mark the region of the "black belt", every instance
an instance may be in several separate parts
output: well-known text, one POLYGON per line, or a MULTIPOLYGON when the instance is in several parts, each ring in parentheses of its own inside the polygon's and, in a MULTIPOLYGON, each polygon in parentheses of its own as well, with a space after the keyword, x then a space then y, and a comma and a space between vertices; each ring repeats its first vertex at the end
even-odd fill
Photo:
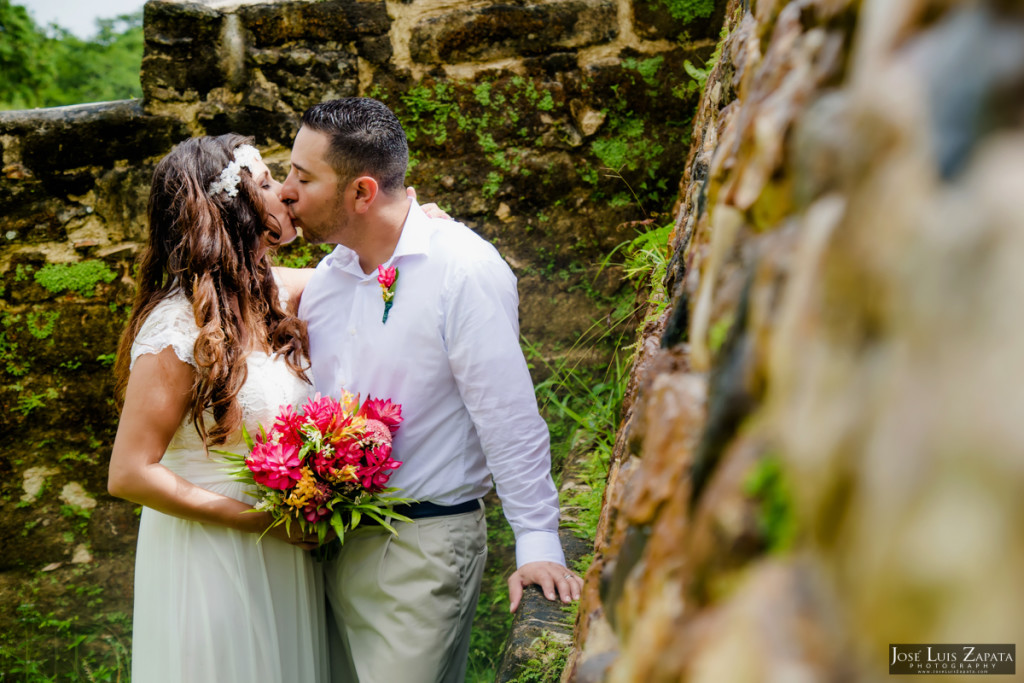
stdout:
POLYGON ((453 515, 479 510, 481 506, 480 499, 474 499, 458 504, 449 506, 426 502, 420 502, 396 506, 392 509, 397 513, 413 519, 417 519, 453 515))

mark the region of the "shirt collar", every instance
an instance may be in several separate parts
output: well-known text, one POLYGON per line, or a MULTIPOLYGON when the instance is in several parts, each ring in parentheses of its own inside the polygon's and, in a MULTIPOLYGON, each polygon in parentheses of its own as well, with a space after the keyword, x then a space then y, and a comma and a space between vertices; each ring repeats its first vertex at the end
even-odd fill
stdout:
POLYGON ((430 236, 435 232, 436 228, 415 199, 410 199, 410 208, 399 239, 394 252, 386 263, 390 263, 401 257, 415 255, 429 255, 430 236))
MULTIPOLYGON (((415 199, 410 199, 409 211, 398 242, 392 255, 383 265, 388 266, 401 257, 429 254, 430 237, 437 229, 433 222, 424 212, 415 199)), ((349 270, 355 269, 360 276, 369 277, 363 273, 358 264, 358 256, 352 249, 340 244, 326 258, 328 266, 349 270)))

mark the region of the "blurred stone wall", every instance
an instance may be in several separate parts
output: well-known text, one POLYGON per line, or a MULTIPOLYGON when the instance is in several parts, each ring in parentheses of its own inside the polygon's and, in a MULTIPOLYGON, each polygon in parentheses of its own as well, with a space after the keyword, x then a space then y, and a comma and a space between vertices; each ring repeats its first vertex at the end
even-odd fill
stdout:
POLYGON ((1021 307, 1024 287, 1024 17, 1017 2, 921 0, 732 0, 726 11, 727 36, 702 98, 680 192, 666 291, 656 323, 645 328, 591 569, 575 635, 578 648, 564 681, 887 681, 890 643, 1013 643, 1024 644, 1024 363, 1021 307))
MULTIPOLYGON (((177 142, 193 134, 251 133, 279 178, 287 171, 288 150, 303 109, 325 98, 353 95, 374 95, 393 107, 409 131, 413 163, 408 179, 423 199, 436 201, 497 245, 520 278, 522 327, 539 377, 548 362, 605 363, 606 354, 584 352, 578 342, 620 326, 634 300, 617 267, 600 267, 606 255, 619 243, 672 219, 668 214, 688 150, 699 86, 686 69, 686 61, 699 68, 713 51, 724 16, 724 0, 518 0, 506 3, 433 0, 325 0, 320 2, 238 3, 148 2, 144 11, 143 99, 0 114, 0 540, 0 650, 52 636, 46 648, 63 668, 76 659, 75 639, 115 655, 124 648, 131 602, 131 556, 135 544, 136 510, 105 494, 106 468, 118 416, 112 398, 111 362, 134 292, 131 266, 145 240, 145 207, 153 165, 177 142)), ((324 252, 300 245, 281 254, 287 265, 312 265, 324 252)))

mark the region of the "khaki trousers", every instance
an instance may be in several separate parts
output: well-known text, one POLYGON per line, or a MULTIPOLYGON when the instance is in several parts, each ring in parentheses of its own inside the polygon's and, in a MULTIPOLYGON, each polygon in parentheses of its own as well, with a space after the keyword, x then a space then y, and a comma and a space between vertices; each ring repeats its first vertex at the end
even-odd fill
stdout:
POLYGON ((396 524, 397 537, 381 527, 362 528, 348 535, 337 559, 324 564, 332 683, 464 683, 471 628, 480 589, 487 551, 485 513, 481 510, 396 524))

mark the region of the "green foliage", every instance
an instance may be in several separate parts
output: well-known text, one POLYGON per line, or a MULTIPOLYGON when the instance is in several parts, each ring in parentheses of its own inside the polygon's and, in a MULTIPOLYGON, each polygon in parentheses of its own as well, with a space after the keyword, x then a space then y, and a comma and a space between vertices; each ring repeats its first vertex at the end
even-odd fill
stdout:
MULTIPOLYGON (((665 160, 665 146, 648 132, 645 122, 627 109, 628 103, 621 98, 614 101, 610 108, 606 109, 607 123, 602 134, 591 143, 591 152, 600 166, 601 175, 617 179, 624 183, 635 200, 646 213, 645 205, 661 204, 666 198, 667 180, 661 176, 661 167, 665 160)), ((579 171, 583 180, 597 187, 600 175, 587 167, 579 171)), ((651 66, 660 67, 660 62, 647 60, 651 63, 642 68, 647 69, 651 66)))
POLYGON ((494 171, 488 172, 488 174, 481 188, 481 194, 486 198, 491 198, 496 194, 501 185, 503 179, 501 175, 494 171))
POLYGON ((13 377, 20 377, 26 374, 28 370, 28 366, 25 360, 18 352, 18 344, 7 337, 11 324, 21 317, 4 313, 2 317, 2 321, 4 329, 0 331, 0 363, 7 374, 13 377))
POLYGON ((640 60, 630 57, 622 60, 622 66, 627 69, 636 70, 647 85, 652 87, 658 85, 657 73, 664 61, 664 56, 657 56, 648 59, 640 60))
POLYGON ((14 411, 26 417, 33 411, 39 408, 45 407, 47 400, 54 400, 58 398, 59 394, 56 389, 51 388, 41 393, 35 393, 21 394, 18 398, 14 411))
POLYGON ((55 78, 55 65, 45 51, 49 40, 36 25, 24 7, 12 4, 9 0, 0 0, 0 72, 4 73, 0 81, 0 108, 21 108, 34 106, 38 92, 55 78))
POLYGON ((80 585, 71 590, 74 596, 96 612, 95 620, 85 624, 76 616, 65 617, 62 609, 43 606, 34 602, 31 594, 14 609, 14 627, 0 635, 0 680, 8 680, 3 676, 10 675, 10 680, 37 683, 56 681, 80 683, 121 682, 130 679, 129 648, 120 638, 131 631, 131 617, 120 612, 102 612, 103 588, 96 586, 80 585))
POLYGON ((110 283, 116 278, 116 273, 109 268, 104 262, 97 260, 89 260, 76 263, 66 264, 47 264, 34 274, 35 281, 49 291, 53 293, 60 293, 70 289, 82 296, 90 296, 94 294, 96 285, 101 282, 110 283))
POLYGON ((274 256, 275 265, 290 268, 300 268, 315 267, 323 257, 334 249, 334 245, 324 244, 315 245, 302 241, 281 248, 274 256))
POLYGON ((608 469, 611 460, 624 397, 628 368, 616 357, 603 376, 595 376, 594 372, 570 365, 563 361, 553 365, 544 360, 538 347, 524 339, 528 361, 543 363, 551 373, 549 377, 536 385, 538 403, 548 422, 552 435, 552 456, 558 472, 570 452, 583 453, 576 460, 579 468, 573 472, 586 485, 572 491, 562 502, 563 506, 574 511, 576 520, 565 524, 581 537, 590 540, 595 538, 608 469))
POLYGON ((535 639, 531 645, 532 657, 525 662, 511 683, 553 683, 559 680, 567 662, 570 646, 555 639, 549 632, 545 631, 541 636, 535 639))
POLYGON ((780 457, 776 454, 768 454, 757 463, 746 480, 744 486, 745 492, 759 503, 758 526, 768 549, 777 552, 782 552, 791 547, 796 535, 796 524, 791 495, 780 457))
POLYGON ((37 26, 24 8, 7 0, 0 0, 0 70, 5 75, 0 81, 0 109, 22 109, 141 97, 140 73, 143 48, 142 12, 97 21, 97 32, 94 38, 83 41, 64 29, 54 26, 43 29, 37 26))
POLYGON ((688 23, 697 19, 709 17, 714 11, 715 7, 714 0, 656 0, 656 4, 662 5, 669 13, 676 20, 688 23))
POLYGON ((514 571, 514 536, 504 517, 500 505, 488 505, 486 510, 488 539, 488 556, 470 638, 470 650, 467 666, 466 681, 470 683, 489 683, 494 680, 497 667, 503 654, 506 639, 511 628, 513 615, 509 611, 506 577, 514 571))
POLYGON ((720 59, 725 42, 729 34, 727 26, 723 26, 715 49, 703 68, 698 68, 689 60, 684 60, 684 69, 692 79, 673 87, 672 93, 676 98, 686 99, 692 94, 702 92, 706 84, 708 76, 720 59))
POLYGON ((27 314, 26 319, 27 324, 26 327, 31 335, 37 339, 42 340, 46 339, 51 336, 56 326, 57 319, 59 318, 59 311, 32 311, 27 314))
POLYGON ((474 87, 474 95, 478 103, 482 106, 491 106, 491 84, 488 82, 483 82, 474 87))

